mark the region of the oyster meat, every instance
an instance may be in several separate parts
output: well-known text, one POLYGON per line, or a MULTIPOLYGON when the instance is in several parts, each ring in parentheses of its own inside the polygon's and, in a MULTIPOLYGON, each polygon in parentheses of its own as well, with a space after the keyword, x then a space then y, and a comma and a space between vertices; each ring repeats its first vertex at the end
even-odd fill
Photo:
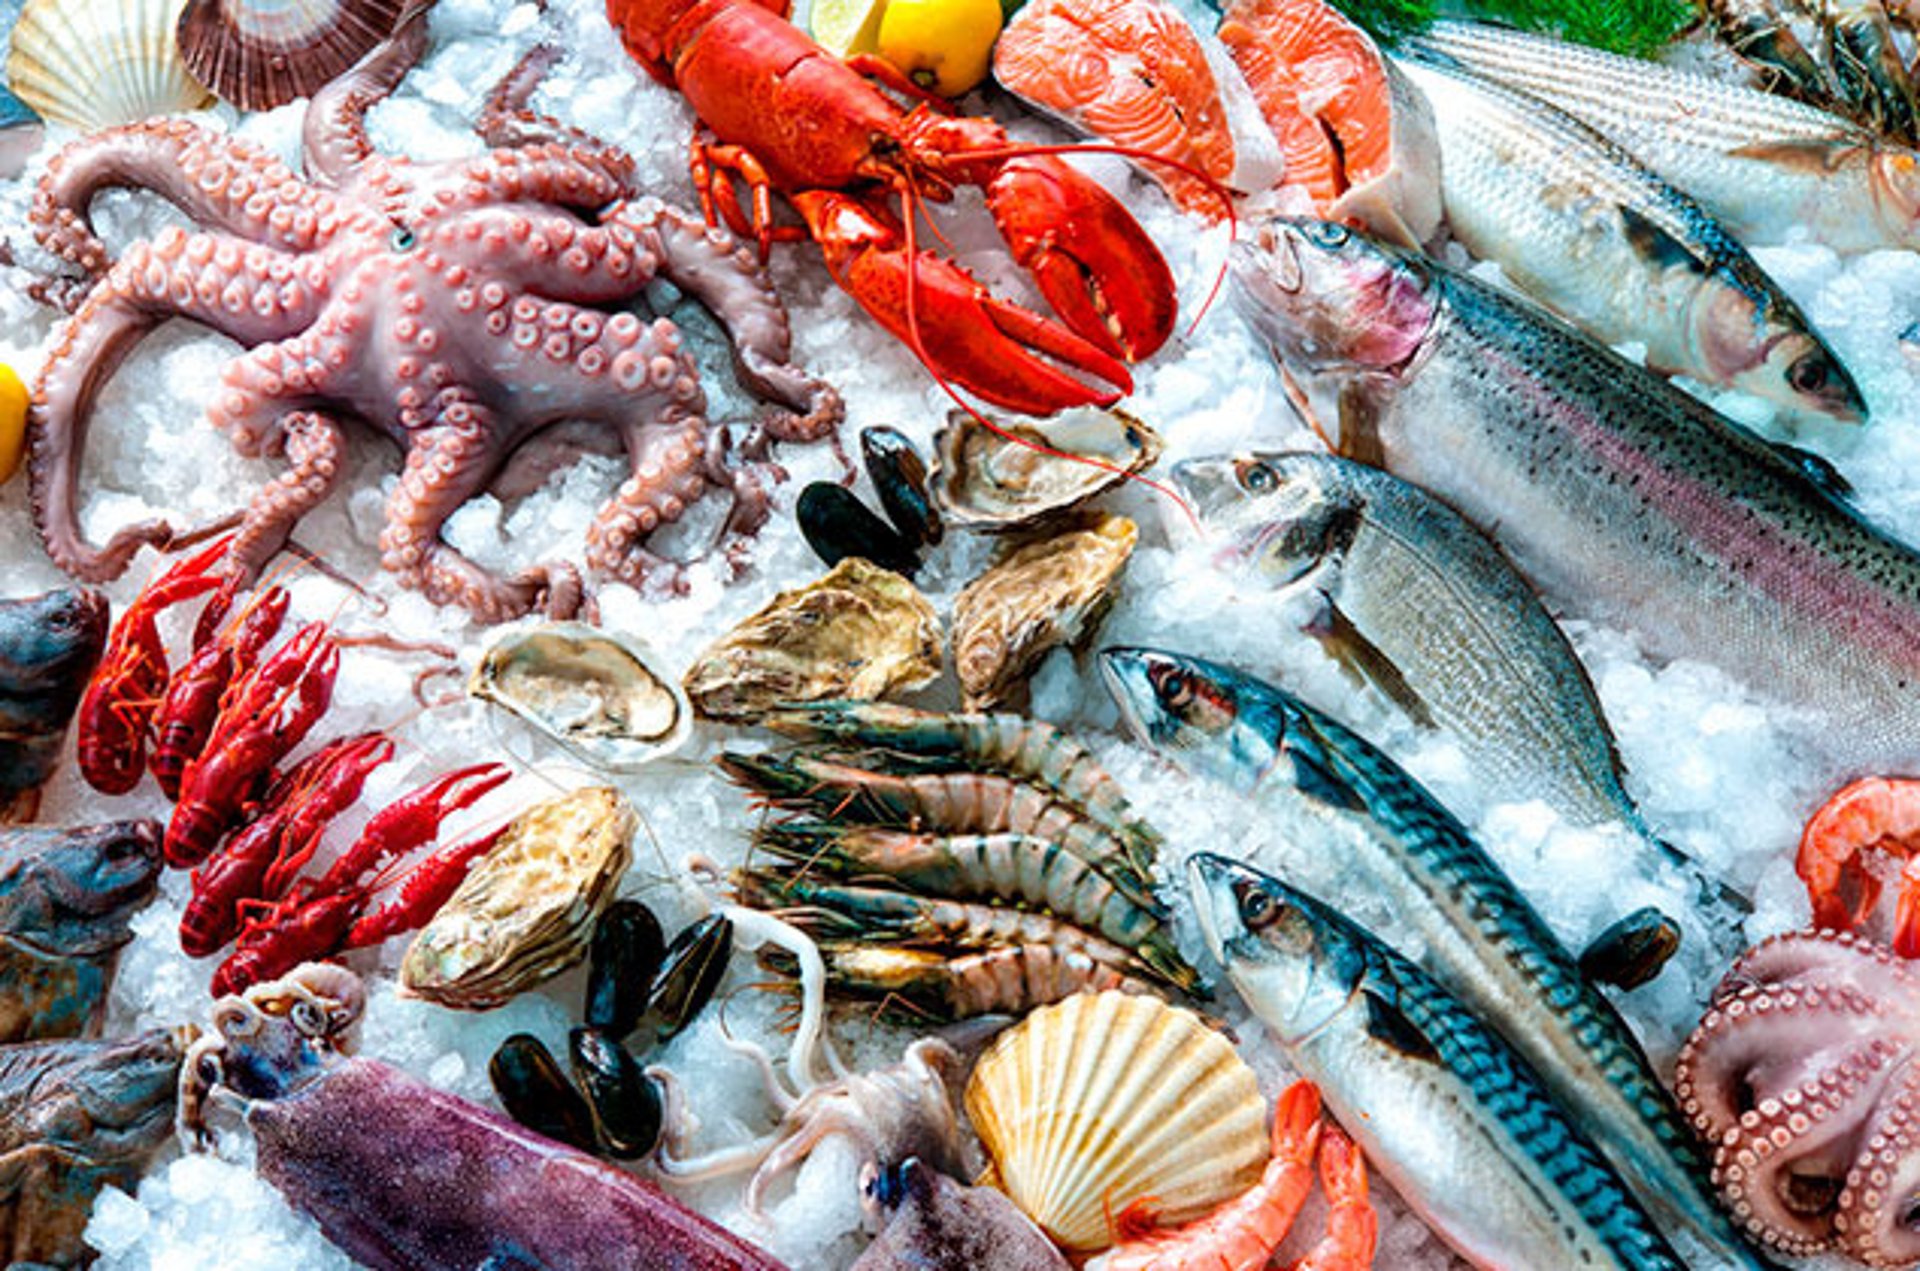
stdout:
POLYGON ((701 716, 732 721, 753 721, 780 703, 842 698, 869 700, 925 686, 938 676, 942 661, 942 630, 934 608, 906 578, 851 556, 813 584, 783 593, 707 649, 687 672, 683 685, 701 716))
POLYGON ((954 603, 954 659, 967 710, 994 709, 1014 697, 1045 654, 1058 645, 1077 642, 1098 623, 1113 598, 1112 588, 1138 540, 1137 526, 1124 516, 1104 515, 1081 526, 1019 546, 967 586, 954 603))
POLYGON ((619 791, 602 786, 580 789, 532 807, 517 818, 408 949, 400 971, 403 991, 451 1007, 478 1011, 495 1008, 585 957, 592 932, 631 861, 630 844, 639 820, 619 791))
POLYGON ((951 523, 975 530, 999 531, 1027 525, 1067 511, 1150 466, 1160 455, 1164 444, 1151 427, 1124 412, 1090 407, 1065 411, 1048 419, 1004 423, 1003 429, 1030 444, 1025 445, 994 432, 964 412, 955 411, 935 439, 936 459, 932 480, 933 493, 951 523))
POLYGON ((486 648, 468 684, 469 694, 504 707, 600 771, 629 772, 681 746, 691 729, 690 708, 679 686, 650 667, 647 650, 634 640, 585 623, 550 623, 507 633, 486 648))

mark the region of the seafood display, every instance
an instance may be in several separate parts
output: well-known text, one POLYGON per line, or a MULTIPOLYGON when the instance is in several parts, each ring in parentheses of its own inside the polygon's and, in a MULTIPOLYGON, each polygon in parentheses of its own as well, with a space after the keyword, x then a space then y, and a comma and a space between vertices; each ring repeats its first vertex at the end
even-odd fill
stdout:
POLYGON ((1920 1256, 1912 1221, 1920 1148, 1912 1127, 1917 1087, 1908 1045, 1920 984, 1904 959, 1859 938, 1831 932, 1801 932, 1772 936, 1741 956, 1715 991, 1711 1006, 1680 1054, 1676 1090, 1703 1139, 1714 1144, 1716 1182, 1731 1209, 1759 1242, 1782 1255, 1800 1257, 1836 1248, 1870 1266, 1909 1266, 1920 1256))
POLYGON ((9 1266, 83 1267, 93 1260, 82 1234, 95 1198, 104 1187, 131 1188, 173 1134, 176 1092, 187 1038, 177 1031, 156 1030, 123 1039, 104 1041, 48 1041, 0 1046, 0 1252, 9 1266))
POLYGON ((1920 3, 1709 0, 1234 0, 1212 10, 1148 0, 567 0, 23 0, 0 18, 0 480, 1 582, 0 826, 0 1249, 9 1264, 152 1268, 622 1267, 899 1271, 1440 1271, 1444 1268, 1919 1267, 1908 955, 1920 950, 1920 339, 1911 50, 1920 3))
POLYGON ((0 829, 0 1044, 95 1035, 104 1015, 112 977, 122 949, 132 938, 130 924, 133 913, 153 899, 161 870, 160 827, 151 821, 129 821, 64 830, 36 827, 0 829))
POLYGON ((104 597, 84 589, 63 589, 0 603, 0 820, 12 818, 38 802, 36 792, 51 774, 60 757, 67 731, 106 642, 108 610, 104 597))
POLYGON ((68 145, 51 163, 37 190, 32 221, 39 241, 93 281, 41 370, 30 418, 30 465, 36 521, 49 554, 70 575, 96 581, 118 577, 141 546, 170 543, 175 531, 162 521, 123 527, 102 548, 90 544, 77 519, 79 464, 101 385, 135 342, 170 316, 188 317, 243 344, 207 414, 243 455, 285 456, 290 469, 253 500, 222 566, 249 581, 345 472, 347 414, 378 425, 408 451, 407 471, 388 506, 382 563, 437 603, 459 604, 489 622, 543 608, 563 618, 580 606, 578 573, 568 564, 531 565, 509 579, 481 566, 440 536, 446 518, 492 482, 513 450, 559 419, 598 419, 621 438, 633 475, 601 510, 588 536, 592 567, 632 584, 674 571, 645 544, 713 485, 733 490, 737 534, 763 518, 764 489, 748 469, 726 469, 704 413, 705 396, 675 324, 591 307, 639 295, 658 274, 705 301, 737 336, 745 382, 788 411, 765 425, 776 438, 808 441, 830 432, 841 414, 838 396, 789 365, 787 317, 763 272, 723 234, 636 190, 627 154, 531 123, 522 106, 552 53, 537 49, 490 103, 478 131, 501 145, 477 159, 428 164, 376 154, 365 125, 367 108, 391 92, 427 46, 425 17, 417 4, 392 38, 312 100, 307 112, 304 179, 259 149, 181 121, 148 121, 98 133, 68 145), (153 189, 207 229, 169 230, 112 258, 87 219, 93 195, 115 185, 153 189), (584 224, 574 210, 601 210, 584 224))

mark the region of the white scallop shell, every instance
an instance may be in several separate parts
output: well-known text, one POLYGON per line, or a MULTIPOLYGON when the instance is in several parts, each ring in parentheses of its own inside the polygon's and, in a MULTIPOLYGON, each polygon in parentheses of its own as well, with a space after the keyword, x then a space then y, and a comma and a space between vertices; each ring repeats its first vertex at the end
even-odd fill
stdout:
POLYGON ((27 0, 13 32, 6 73, 13 92, 46 119, 89 131, 204 106, 211 96, 189 76, 178 53, 174 29, 184 0, 27 0))
POLYGON ((1154 998, 1111 992, 1076 996, 1036 1011, 1000 1037, 975 1067, 965 1095, 966 1109, 993 1162, 990 1179, 1055 1240, 1070 1251, 1093 1251, 1114 1244, 1113 1220, 1134 1201, 1146 1199, 1162 1225, 1186 1222, 1205 1214, 1257 1183, 1269 1156, 1265 1105, 1252 1072, 1227 1040, 1192 1013, 1154 998))

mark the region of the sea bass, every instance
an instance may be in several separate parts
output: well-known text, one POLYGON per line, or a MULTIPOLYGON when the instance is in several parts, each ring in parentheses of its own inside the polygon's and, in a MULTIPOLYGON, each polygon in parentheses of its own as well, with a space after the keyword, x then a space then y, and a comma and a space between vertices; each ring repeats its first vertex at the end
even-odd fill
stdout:
POLYGON ((1222 781, 1238 793, 1256 797, 1261 815, 1278 818, 1288 836, 1354 864, 1427 950, 1428 971, 1504 1035, 1640 1193, 1641 1199, 1734 1266, 1761 1267, 1711 1193, 1706 1162, 1690 1129, 1623 1020, 1507 876, 1459 821, 1398 765, 1356 734, 1284 692, 1216 663, 1151 650, 1114 648, 1102 653, 1103 674, 1133 733, 1188 771, 1222 781))
POLYGON ((1419 484, 1492 533, 1543 595, 1568 611, 1634 630, 1655 655, 1712 661, 1761 692, 1819 717, 1808 739, 1828 751, 1842 775, 1904 769, 1920 759, 1920 555, 1862 519, 1808 463, 1739 429, 1696 400, 1551 316, 1479 281, 1320 221, 1266 221, 1236 247, 1233 262, 1238 303, 1280 362, 1300 405, 1335 450, 1419 484))
POLYGON ((1318 1085, 1328 1106, 1364 1149, 1367 1159, 1437 1234, 1479 1268, 1684 1268, 1680 1260, 1605 1160, 1511 1047, 1422 971, 1333 909, 1266 875, 1217 855, 1200 854, 1189 861, 1189 880, 1204 937, 1239 992, 1281 1044, 1291 1065, 1318 1085))
POLYGON ((1539 100, 1447 67, 1408 60, 1400 67, 1431 102, 1441 146, 1446 221, 1454 237, 1478 258, 1496 262, 1514 285, 1606 343, 1642 342, 1653 369, 1755 394, 1773 403, 1791 418, 1863 423, 1867 408, 1856 384, 1784 291, 1704 208, 1578 120, 1539 100))
POLYGON ((1750 245, 1781 242, 1792 228, 1805 226, 1818 240, 1843 253, 1913 245, 1920 216, 1920 154, 1817 108, 1710 77, 1496 26, 1443 20, 1407 42, 1411 51, 1454 60, 1473 72, 1545 100, 1605 135, 1641 162, 1707 207, 1733 235, 1750 245))

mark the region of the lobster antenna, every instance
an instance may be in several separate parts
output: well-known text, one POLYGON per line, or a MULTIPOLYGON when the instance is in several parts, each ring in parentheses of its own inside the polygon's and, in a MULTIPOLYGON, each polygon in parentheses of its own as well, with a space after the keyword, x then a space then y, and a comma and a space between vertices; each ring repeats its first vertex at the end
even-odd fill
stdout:
POLYGON ((1083 464, 1118 475, 1124 480, 1138 482, 1174 503, 1197 531, 1201 522, 1189 503, 1174 490, 1164 484, 1096 457, 1066 453, 1003 428, 962 397, 926 352, 919 328, 916 277, 912 262, 917 253, 916 223, 920 212, 920 197, 909 175, 900 186, 904 212, 905 246, 909 264, 906 274, 906 313, 911 347, 917 358, 946 395, 968 415, 1002 439, 1050 457, 1083 464))

